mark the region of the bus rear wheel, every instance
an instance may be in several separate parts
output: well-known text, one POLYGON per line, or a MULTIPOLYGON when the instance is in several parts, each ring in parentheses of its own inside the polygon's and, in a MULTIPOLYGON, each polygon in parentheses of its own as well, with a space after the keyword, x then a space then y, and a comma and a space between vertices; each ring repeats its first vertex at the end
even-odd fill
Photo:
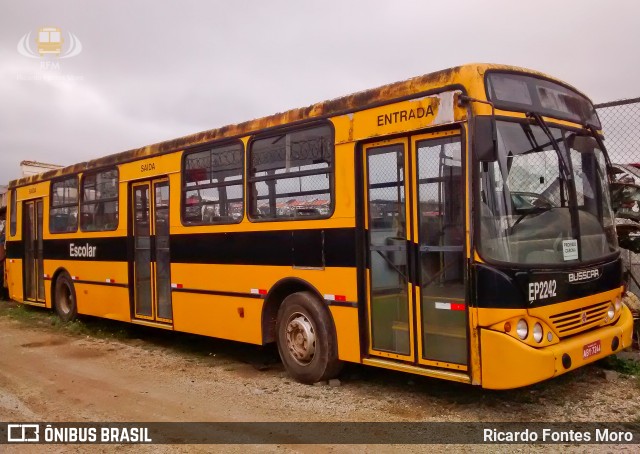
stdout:
POLYGON ((299 292, 286 297, 279 309, 277 320, 277 341, 279 353, 286 370, 296 380, 303 383, 310 384, 333 378, 339 373, 342 367, 342 362, 338 359, 337 348, 337 342, 334 326, 330 315, 314 295, 308 292, 299 292))
POLYGON ((69 322, 75 320, 77 317, 77 308, 75 288, 72 280, 67 273, 61 273, 55 281, 54 298, 55 310, 59 317, 64 322, 69 322))

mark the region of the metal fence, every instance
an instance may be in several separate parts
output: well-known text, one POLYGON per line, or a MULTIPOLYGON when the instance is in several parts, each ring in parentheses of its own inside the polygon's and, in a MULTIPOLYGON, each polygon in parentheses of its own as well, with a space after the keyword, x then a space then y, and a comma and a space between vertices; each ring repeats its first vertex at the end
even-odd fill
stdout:
MULTIPOLYGON (((634 98, 598 104, 595 106, 602 123, 606 146, 614 165, 620 165, 619 169, 626 169, 630 173, 625 176, 640 184, 640 169, 634 170, 633 166, 621 167, 630 164, 640 163, 640 98, 634 98), (638 175, 632 174, 636 171, 638 175)), ((640 254, 635 254, 624 250, 623 258, 634 277, 640 282, 640 254)), ((630 278, 630 288, 636 295, 640 295, 640 286, 630 278)))
POLYGON ((599 117, 602 122, 606 146, 613 163, 623 164, 632 163, 640 163, 640 98, 634 98, 604 103, 595 105, 599 117))

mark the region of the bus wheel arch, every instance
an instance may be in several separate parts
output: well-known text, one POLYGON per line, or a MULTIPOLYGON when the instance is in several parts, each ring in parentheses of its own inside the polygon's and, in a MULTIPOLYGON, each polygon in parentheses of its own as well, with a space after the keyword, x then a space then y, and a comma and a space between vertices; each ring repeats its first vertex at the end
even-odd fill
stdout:
POLYGON ((69 274, 65 267, 59 267, 53 274, 51 278, 50 296, 51 308, 55 310, 55 290, 56 282, 59 276, 63 273, 69 274))
POLYGON ((77 299, 74 282, 66 269, 60 268, 53 275, 51 288, 52 302, 52 307, 63 322, 69 322, 75 320, 78 314, 77 307, 77 299))
POLYGON ((299 292, 311 292, 320 300, 322 300, 322 296, 315 287, 303 279, 295 278, 284 278, 275 283, 271 288, 265 298, 262 313, 262 337, 263 345, 277 341, 276 327, 278 312, 283 301, 290 295, 299 292))

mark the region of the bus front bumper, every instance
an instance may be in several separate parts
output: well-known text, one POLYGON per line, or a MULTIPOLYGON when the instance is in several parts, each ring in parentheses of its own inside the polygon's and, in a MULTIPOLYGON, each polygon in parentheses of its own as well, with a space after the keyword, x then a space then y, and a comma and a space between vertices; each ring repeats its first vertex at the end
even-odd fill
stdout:
POLYGON ((632 342, 633 320, 630 310, 623 304, 620 316, 615 324, 563 339, 557 344, 542 348, 534 348, 504 333, 485 329, 480 329, 481 353, 482 387, 490 389, 510 389, 530 385, 562 374, 620 351, 630 346, 632 342), (585 346, 600 341, 600 352, 583 359, 585 346), (617 350, 612 349, 615 337, 619 340, 617 350))

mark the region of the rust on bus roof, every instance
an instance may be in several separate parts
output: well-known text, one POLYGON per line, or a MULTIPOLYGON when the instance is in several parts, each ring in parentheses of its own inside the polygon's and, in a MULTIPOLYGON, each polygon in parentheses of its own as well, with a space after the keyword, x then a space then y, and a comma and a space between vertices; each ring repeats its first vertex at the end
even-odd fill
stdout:
POLYGON ((173 151, 179 151, 185 148, 225 138, 246 136, 264 129, 285 124, 346 113, 365 108, 370 105, 422 92, 442 86, 460 83, 459 74, 464 70, 481 75, 488 69, 522 71, 554 79, 541 73, 522 68, 504 65, 484 64, 470 64, 451 68, 393 83, 304 107, 233 125, 229 125, 134 149, 35 175, 11 181, 9 187, 21 186, 95 168, 111 166, 173 151))

